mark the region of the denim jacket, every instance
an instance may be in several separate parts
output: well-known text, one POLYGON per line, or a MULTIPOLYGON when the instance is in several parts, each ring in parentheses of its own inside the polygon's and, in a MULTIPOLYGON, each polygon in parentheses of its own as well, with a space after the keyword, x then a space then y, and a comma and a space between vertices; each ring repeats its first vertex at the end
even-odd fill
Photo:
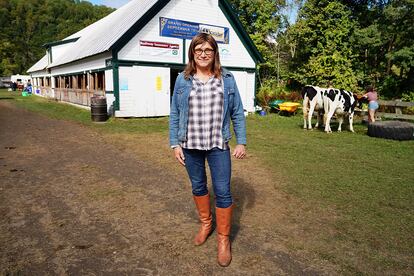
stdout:
MULTIPOLYGON (((239 92, 233 75, 226 69, 222 68, 222 74, 224 94, 224 100, 222 134, 224 141, 227 142, 232 138, 230 127, 230 119, 233 123, 233 127, 236 137, 237 144, 246 144, 246 126, 243 106, 239 92)), ((189 97, 192 87, 193 76, 186 80, 183 72, 178 75, 175 85, 172 99, 169 122, 169 132, 170 146, 179 145, 184 141, 186 141, 187 133, 189 106, 189 97)))

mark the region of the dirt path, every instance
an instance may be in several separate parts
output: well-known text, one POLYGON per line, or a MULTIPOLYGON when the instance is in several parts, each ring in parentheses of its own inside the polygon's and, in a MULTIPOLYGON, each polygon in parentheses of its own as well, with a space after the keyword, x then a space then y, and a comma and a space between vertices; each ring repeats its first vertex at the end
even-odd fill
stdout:
POLYGON ((201 247, 192 246, 192 238, 198 226, 190 189, 182 169, 165 156, 170 153, 160 144, 152 156, 148 148, 156 146, 157 141, 147 144, 143 138, 132 149, 110 141, 117 136, 106 137, 88 128, 73 123, 51 119, 16 108, 10 101, 1 100, 0 108, 0 274, 39 275, 268 275, 316 275, 329 273, 326 266, 306 264, 302 258, 292 256, 286 247, 285 232, 300 234, 296 224, 285 224, 289 209, 283 205, 290 201, 271 186, 261 184, 260 179, 252 179, 247 170, 254 160, 234 163, 233 191, 237 208, 234 215, 233 240, 233 261, 230 267, 223 269, 216 264, 216 249, 215 234, 201 247))

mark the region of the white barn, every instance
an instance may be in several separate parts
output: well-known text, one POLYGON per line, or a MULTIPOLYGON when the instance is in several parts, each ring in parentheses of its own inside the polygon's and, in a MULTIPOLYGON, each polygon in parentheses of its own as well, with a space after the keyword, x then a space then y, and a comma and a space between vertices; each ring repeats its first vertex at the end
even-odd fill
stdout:
POLYGON ((263 59, 239 21, 227 0, 133 0, 107 16, 76 33, 60 41, 45 44, 47 54, 28 70, 33 80, 33 89, 35 94, 85 106, 90 106, 90 97, 94 95, 106 95, 109 109, 111 106, 116 117, 148 117, 169 115, 171 97, 176 77, 184 68, 188 60, 187 53, 192 36, 201 31, 213 34, 219 43, 220 54, 222 65, 232 72, 235 76, 245 109, 250 112, 254 111, 256 65, 263 59))

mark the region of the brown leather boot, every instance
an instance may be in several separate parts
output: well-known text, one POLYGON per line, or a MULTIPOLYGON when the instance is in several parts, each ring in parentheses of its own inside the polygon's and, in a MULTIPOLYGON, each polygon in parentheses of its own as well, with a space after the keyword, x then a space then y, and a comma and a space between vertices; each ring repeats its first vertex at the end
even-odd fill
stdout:
POLYGON ((210 205, 210 197, 208 193, 207 195, 203 196, 193 196, 198 212, 201 225, 199 231, 195 237, 194 241, 195 245, 202 245, 206 240, 211 233, 213 229, 212 226, 212 217, 210 205))
POLYGON ((233 205, 229 206, 231 207, 225 208, 216 208, 217 235, 218 243, 218 256, 217 258, 219 265, 225 267, 229 265, 232 259, 231 252, 231 246, 229 236, 230 236, 231 224, 232 213, 233 205))

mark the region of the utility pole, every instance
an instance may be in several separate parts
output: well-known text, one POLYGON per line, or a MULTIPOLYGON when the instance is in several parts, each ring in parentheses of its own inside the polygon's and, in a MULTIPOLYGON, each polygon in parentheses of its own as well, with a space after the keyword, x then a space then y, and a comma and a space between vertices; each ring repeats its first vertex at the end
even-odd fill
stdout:
POLYGON ((280 85, 280 58, 279 43, 276 41, 275 36, 275 35, 269 35, 266 37, 266 41, 270 43, 271 45, 275 45, 277 54, 277 78, 278 88, 280 85))

